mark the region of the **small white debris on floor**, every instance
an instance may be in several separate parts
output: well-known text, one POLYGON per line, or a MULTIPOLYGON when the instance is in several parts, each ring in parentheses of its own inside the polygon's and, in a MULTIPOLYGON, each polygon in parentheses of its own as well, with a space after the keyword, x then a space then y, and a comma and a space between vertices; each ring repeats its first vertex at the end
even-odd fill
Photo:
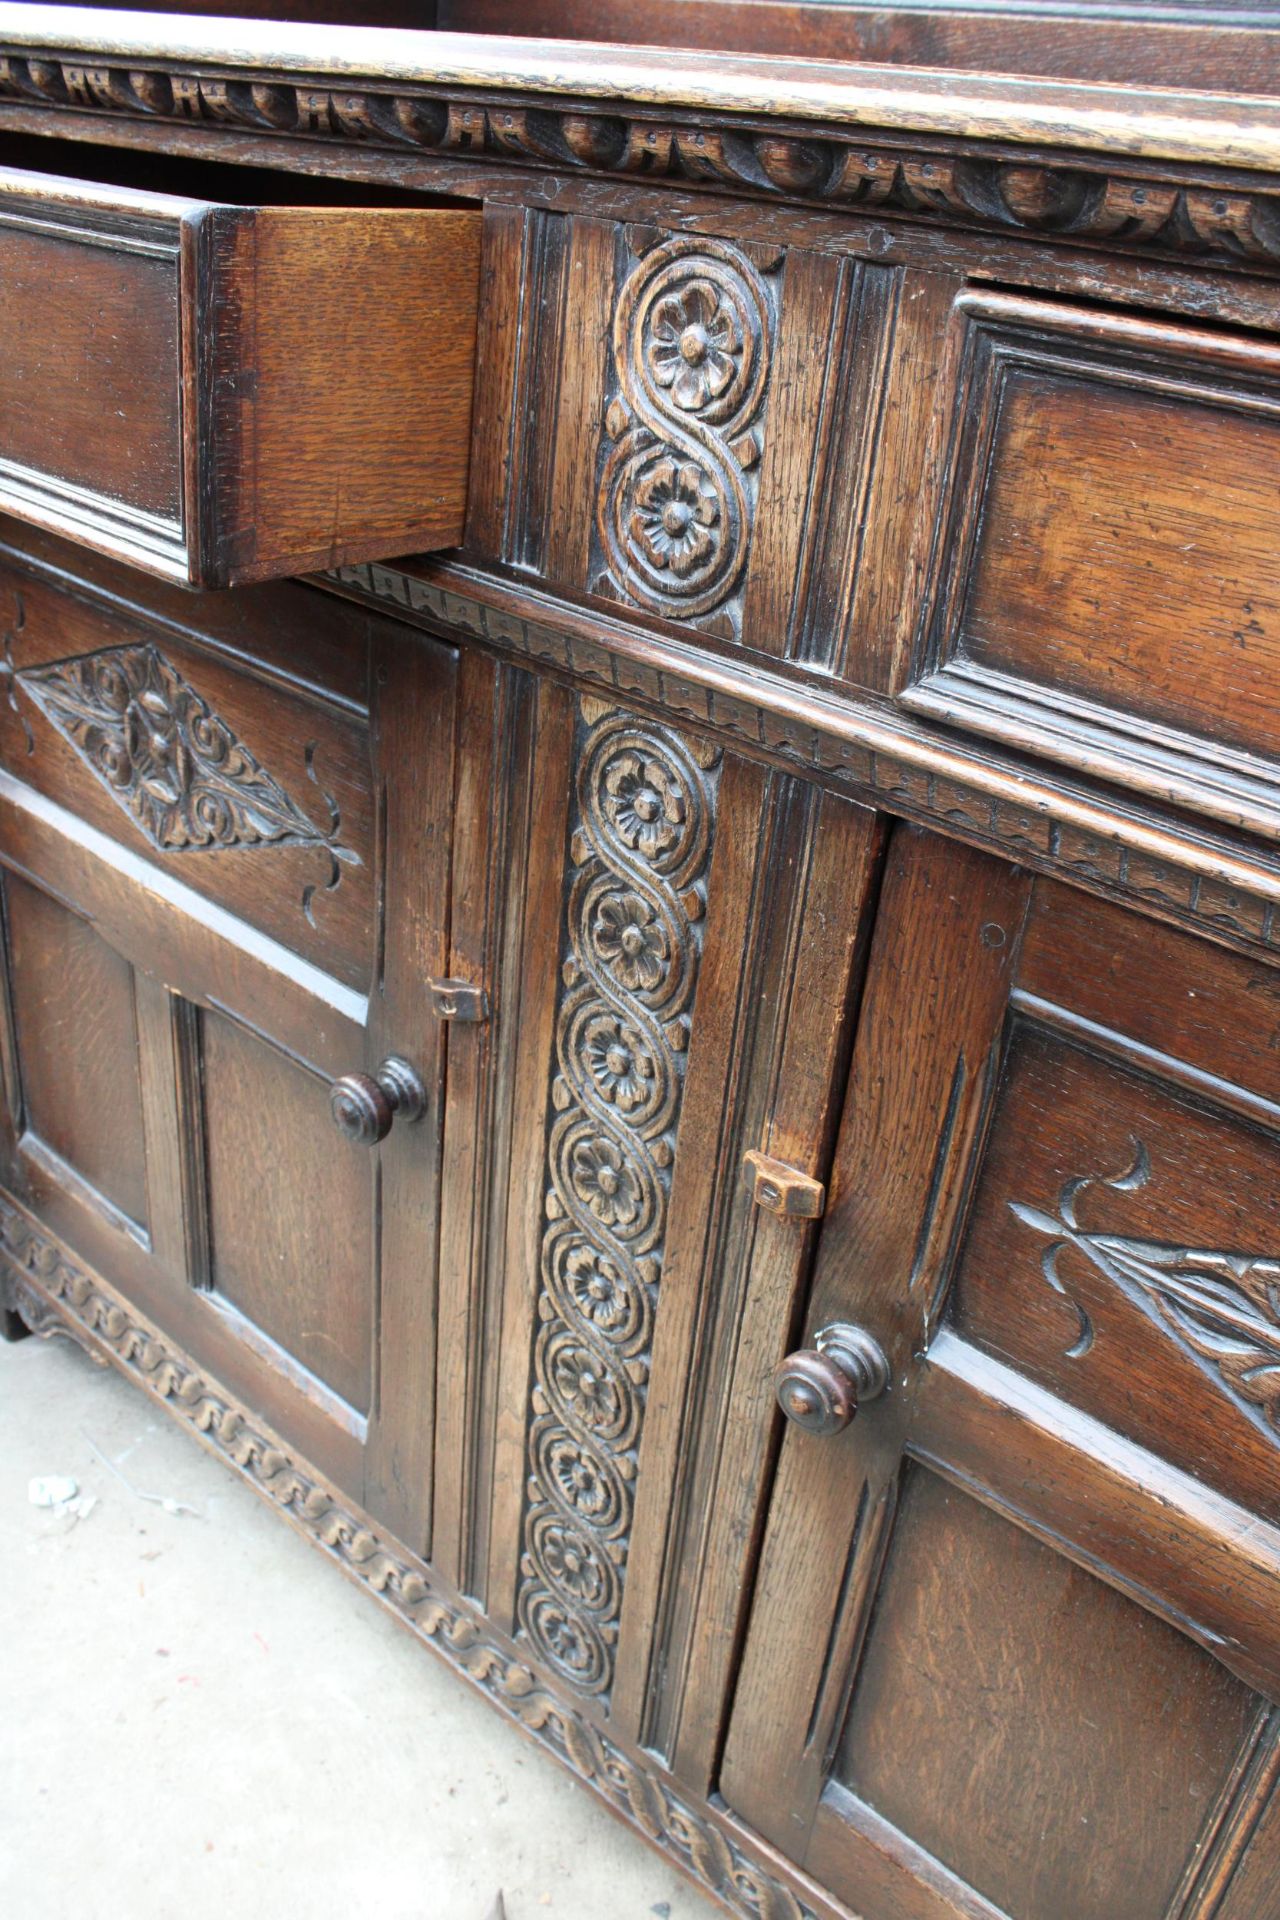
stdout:
POLYGON ((28 1484, 28 1500, 32 1505, 43 1508, 54 1508, 66 1505, 77 1496, 79 1489, 77 1480, 69 1476, 47 1474, 33 1477, 28 1484))
POLYGON ((9 1920, 226 1920, 226 1915, 342 1920, 376 1907, 379 1920, 705 1920, 721 1912, 408 1634, 191 1436, 113 1370, 98 1371, 70 1344, 32 1340, 0 1347, 0 1545, 0 1915, 9 1920), (33 1506, 33 1481, 71 1497, 33 1506))

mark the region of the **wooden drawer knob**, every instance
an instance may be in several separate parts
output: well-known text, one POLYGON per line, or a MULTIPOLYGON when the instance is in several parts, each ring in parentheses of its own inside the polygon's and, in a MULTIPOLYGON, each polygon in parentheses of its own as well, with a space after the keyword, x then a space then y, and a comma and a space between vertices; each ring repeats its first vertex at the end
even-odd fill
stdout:
POLYGON ((883 1393, 889 1382, 888 1360, 878 1342, 861 1329, 839 1323, 823 1329, 816 1337, 814 1348, 797 1350, 781 1363, 774 1377, 775 1396, 791 1423, 814 1435, 827 1436, 843 1431, 853 1420, 861 1403, 883 1393))
POLYGON ((384 1140, 397 1116, 410 1123, 419 1119, 428 1105, 426 1089, 413 1067, 406 1060, 393 1056, 383 1061, 373 1076, 358 1072, 344 1075, 333 1082, 330 1091, 330 1111, 338 1130, 353 1143, 372 1146, 384 1140))

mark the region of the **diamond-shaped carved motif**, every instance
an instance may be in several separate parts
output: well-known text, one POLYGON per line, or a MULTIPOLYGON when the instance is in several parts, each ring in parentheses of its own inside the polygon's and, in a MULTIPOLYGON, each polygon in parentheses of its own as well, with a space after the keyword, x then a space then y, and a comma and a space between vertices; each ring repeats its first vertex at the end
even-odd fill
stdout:
POLYGON ((18 682, 155 847, 167 852, 253 847, 267 844, 332 847, 331 838, 300 811, 281 786, 153 644, 106 650, 19 672, 18 682))

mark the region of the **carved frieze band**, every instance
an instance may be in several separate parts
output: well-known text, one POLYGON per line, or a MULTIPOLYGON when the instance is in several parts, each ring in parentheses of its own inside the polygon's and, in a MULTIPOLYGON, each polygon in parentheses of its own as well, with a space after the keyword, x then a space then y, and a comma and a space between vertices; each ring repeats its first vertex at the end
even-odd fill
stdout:
POLYGON ((655 1312, 663 1259, 669 1190, 683 1083, 683 1061, 698 975, 705 882, 712 844, 718 755, 692 748, 668 730, 612 712, 583 730, 577 755, 575 812, 551 1095, 526 1510, 518 1610, 521 1626, 541 1657, 580 1691, 603 1696, 611 1685, 655 1312))
POLYGON ((773 297, 767 278, 742 250, 727 243, 676 238, 657 245, 636 262, 622 288, 613 324, 614 387, 606 415, 606 434, 613 443, 605 460, 598 494, 597 537, 607 571, 619 592, 637 604, 674 617, 695 618, 719 609, 730 633, 737 633, 738 591, 745 570, 755 509, 756 477, 772 347, 773 297))
POLYGON ((533 107, 419 90, 317 87, 288 80, 106 65, 92 59, 38 58, 16 52, 0 56, 0 97, 152 119, 199 121, 260 132, 432 151, 601 173, 706 183, 741 191, 1088 242, 1245 261, 1280 261, 1280 195, 1094 172, 1084 167, 957 155, 940 145, 935 151, 876 146, 837 132, 778 124, 759 129, 735 120, 700 125, 541 104, 533 107))
POLYGON ((520 1723, 681 1866, 749 1920, 815 1920, 811 1910, 699 1809, 674 1792, 663 1777, 638 1763, 542 1686, 536 1674, 511 1654, 466 1604, 439 1593, 427 1572, 350 1511, 340 1498, 259 1429, 251 1417, 76 1264, 5 1196, 0 1198, 0 1299, 10 1304, 32 1330, 47 1335, 58 1330, 79 1338, 96 1357, 108 1356, 199 1433, 210 1448, 496 1704, 520 1723))
POLYGON ((1060 1255, 1073 1247, 1128 1298, 1152 1309, 1170 1333, 1214 1371, 1231 1397, 1261 1414, 1274 1433, 1280 1433, 1280 1258, 1201 1249, 1083 1230, 1078 1219, 1079 1202, 1087 1190, 1098 1185, 1122 1194, 1143 1188, 1151 1178, 1150 1156, 1143 1142, 1134 1140, 1131 1163, 1114 1175, 1071 1178, 1063 1185, 1056 1215, 1019 1202, 1009 1202, 1015 1216, 1051 1240, 1042 1257, 1042 1269, 1051 1287, 1072 1305, 1078 1319, 1078 1335, 1067 1354, 1076 1359, 1089 1352, 1096 1338, 1092 1320, 1059 1272, 1060 1255))
POLYGON ((828 730, 815 718, 814 704, 787 696, 786 701, 754 699, 748 686, 727 691, 717 662, 708 678, 653 659, 627 656, 576 628, 572 631, 392 568, 376 564, 339 568, 332 577, 372 599, 387 602, 456 634, 472 636, 503 654, 564 674, 606 697, 637 700, 819 779, 828 780, 869 803, 1009 857, 1069 876, 1106 893, 1161 912, 1202 932, 1224 934, 1242 945, 1271 954, 1280 952, 1280 905, 1272 895, 1161 856, 1126 837, 1123 819, 1107 820, 1099 808, 1096 828, 1082 823, 1074 805, 1057 812, 1050 794, 1019 772, 1016 796, 931 766, 886 742, 883 724, 875 723, 875 739, 856 737, 848 725, 856 710, 846 708, 828 730))

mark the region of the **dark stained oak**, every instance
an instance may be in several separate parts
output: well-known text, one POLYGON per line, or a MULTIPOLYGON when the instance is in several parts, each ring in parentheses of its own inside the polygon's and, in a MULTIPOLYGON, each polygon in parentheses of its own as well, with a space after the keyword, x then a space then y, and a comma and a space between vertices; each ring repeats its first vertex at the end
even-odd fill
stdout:
POLYGON ((908 696, 915 705, 1149 790, 1187 798, 1274 836, 1280 821, 1271 767, 1280 739, 1280 581, 1271 531, 1280 476, 1280 357, 1271 343, 1008 297, 964 296, 956 309, 960 355, 948 506, 939 523, 934 565, 936 598, 925 649, 926 678, 908 696))
POLYGON ((1280 1876, 1280 576, 1280 189, 1271 9, 892 7, 719 0, 451 4, 331 27, 299 0, 293 23, 0 6, 0 579, 0 1334, 66 1334, 119 1367, 739 1920, 1274 1920, 1280 1876))
POLYGON ((1269 1098, 1280 1021, 1261 970, 1190 940, 1160 936, 1157 1014, 1146 988, 1153 947, 1142 921, 899 828, 890 857, 806 1325, 830 1340, 832 1321, 851 1321, 888 1348, 890 1390, 854 1419, 798 1419, 785 1439, 721 1783, 727 1800, 841 1896, 871 1914, 1165 1915, 1206 1851, 1244 1846, 1256 1813, 1247 1788, 1253 1743, 1274 1750, 1272 1702, 1280 1693, 1280 1536, 1274 1508, 1280 1223, 1275 1207, 1280 1111, 1269 1098), (1249 1050, 1220 1046, 1221 1076, 1207 1070, 1205 1041, 1252 992, 1249 1050))

